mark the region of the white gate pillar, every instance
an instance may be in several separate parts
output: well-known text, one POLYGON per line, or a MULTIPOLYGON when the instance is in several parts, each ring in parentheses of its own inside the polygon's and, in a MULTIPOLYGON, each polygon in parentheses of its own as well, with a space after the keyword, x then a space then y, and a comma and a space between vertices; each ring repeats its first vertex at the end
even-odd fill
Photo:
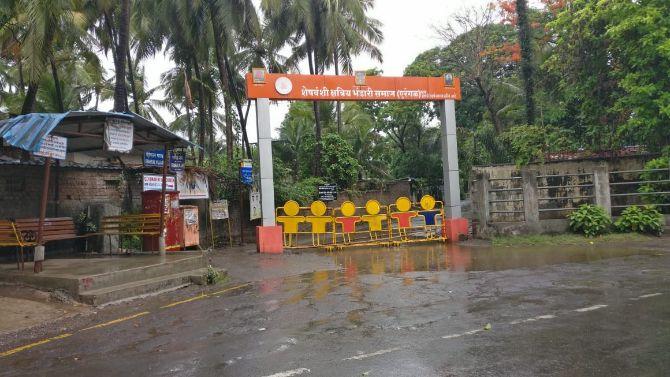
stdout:
POLYGON ((273 171, 272 142, 270 115, 270 101, 266 98, 258 98, 256 102, 257 133, 258 137, 258 144, 260 167, 260 189, 261 199, 262 221, 263 226, 275 226, 275 211, 274 194, 273 171))
POLYGON ((455 100, 445 100, 439 102, 441 137, 441 151, 443 170, 443 196, 445 215, 446 219, 452 219, 461 218, 461 209, 457 141, 456 128, 455 105, 455 100))

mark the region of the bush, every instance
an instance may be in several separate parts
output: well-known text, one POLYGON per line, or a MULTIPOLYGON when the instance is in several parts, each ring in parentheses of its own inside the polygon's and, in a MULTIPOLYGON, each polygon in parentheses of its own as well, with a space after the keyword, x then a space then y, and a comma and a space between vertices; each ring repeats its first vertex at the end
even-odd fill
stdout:
POLYGON ((212 285, 218 283, 222 278, 219 272, 213 266, 209 265, 208 264, 207 270, 205 274, 205 280, 207 285, 212 285))
POLYGON ((649 205, 644 207, 636 206, 630 206, 623 211, 620 218, 616 221, 615 226, 618 231, 623 232, 636 232, 656 235, 660 236, 663 231, 663 218, 661 214, 654 206, 649 205))
POLYGON ((593 237, 607 233, 608 233, 612 224, 611 220, 603 208, 595 205, 587 204, 582 205, 568 216, 570 223, 570 228, 573 232, 583 234, 588 237, 593 237))

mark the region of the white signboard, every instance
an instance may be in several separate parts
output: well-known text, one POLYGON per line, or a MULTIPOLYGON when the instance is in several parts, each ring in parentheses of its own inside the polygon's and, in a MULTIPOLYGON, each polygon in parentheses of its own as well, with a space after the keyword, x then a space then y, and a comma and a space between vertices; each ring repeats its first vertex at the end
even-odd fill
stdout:
MULTIPOLYGON (((154 174, 143 174, 143 191, 151 191, 153 190, 158 191, 162 191, 162 175, 154 174)), ((176 189, 175 180, 175 176, 168 175, 166 178, 166 191, 173 191, 176 189)))
POLYGON ((106 148, 106 150, 127 153, 131 151, 133 147, 133 135, 134 127, 131 121, 115 118, 107 118, 106 121, 104 131, 104 137, 106 148))
POLYGON ((179 192, 179 196, 180 200, 189 199, 209 199, 209 189, 207 176, 201 173, 187 171, 177 172, 177 189, 179 192))
POLYGON ((229 214, 228 201, 226 200, 215 201, 210 203, 211 215, 211 219, 215 220, 229 219, 229 214))
POLYGON ((250 190, 249 198, 250 202, 250 220, 260 219, 262 215, 261 206, 261 200, 260 193, 256 190, 250 190))
POLYGON ((34 155, 44 157, 50 157, 56 159, 63 160, 66 158, 67 144, 67 138, 51 135, 47 135, 42 142, 39 151, 35 152, 34 151, 34 155))

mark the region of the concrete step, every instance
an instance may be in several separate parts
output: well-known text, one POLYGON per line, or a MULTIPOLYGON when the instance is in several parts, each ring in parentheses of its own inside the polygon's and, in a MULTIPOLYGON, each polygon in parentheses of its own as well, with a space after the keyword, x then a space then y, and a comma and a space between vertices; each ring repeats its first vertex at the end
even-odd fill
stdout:
POLYGON ((135 281, 123 284, 92 290, 88 290, 79 294, 79 301, 91 305, 99 305, 136 297, 154 293, 158 293, 177 288, 186 286, 191 284, 190 276, 187 272, 173 275, 159 277, 140 281, 135 281))
POLYGON ((144 280, 169 276, 206 267, 207 261, 204 255, 199 254, 161 263, 114 271, 82 277, 78 279, 77 295, 87 292, 144 280))
MULTIPOLYGON (((106 287, 93 290, 88 290, 79 294, 79 301, 91 305, 101 305, 124 300, 155 295, 193 284, 197 284, 201 285, 206 284, 204 276, 207 272, 207 268, 200 268, 198 269, 170 275, 152 278, 139 281, 135 281, 113 286, 106 287)), ((219 269, 221 275, 226 276, 228 271, 219 269)))

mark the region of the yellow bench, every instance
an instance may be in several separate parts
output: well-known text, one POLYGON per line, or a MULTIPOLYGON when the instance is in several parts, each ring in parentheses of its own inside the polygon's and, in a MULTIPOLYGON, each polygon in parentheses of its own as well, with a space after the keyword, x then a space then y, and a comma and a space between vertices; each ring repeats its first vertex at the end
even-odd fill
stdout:
MULTIPOLYGON (((127 235, 144 235, 157 236, 161 234, 160 225, 160 214, 137 214, 133 215, 124 215, 103 217, 101 221, 100 231, 99 234, 106 235, 111 239, 112 235, 124 236, 127 235)), ((110 247, 110 254, 111 252, 111 245, 110 247)))

